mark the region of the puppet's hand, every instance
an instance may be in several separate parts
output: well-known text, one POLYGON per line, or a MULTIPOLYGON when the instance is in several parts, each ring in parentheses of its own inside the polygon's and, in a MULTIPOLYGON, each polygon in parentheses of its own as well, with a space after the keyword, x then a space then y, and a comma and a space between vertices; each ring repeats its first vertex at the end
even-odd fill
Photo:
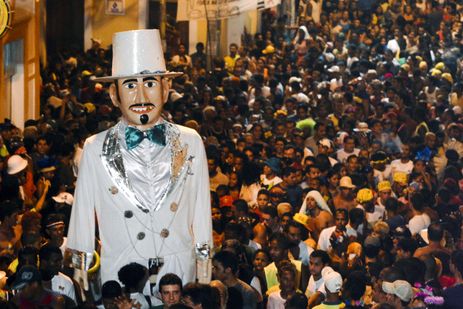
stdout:
POLYGON ((87 291, 89 290, 88 277, 87 271, 75 268, 74 271, 74 280, 76 280, 79 284, 83 290, 87 291))

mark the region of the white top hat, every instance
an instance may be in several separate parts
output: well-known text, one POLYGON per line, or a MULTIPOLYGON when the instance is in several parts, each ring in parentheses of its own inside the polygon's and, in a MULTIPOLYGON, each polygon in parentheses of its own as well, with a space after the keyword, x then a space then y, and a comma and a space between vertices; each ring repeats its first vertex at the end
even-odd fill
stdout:
POLYGON ((112 74, 113 75, 94 79, 95 81, 106 82, 111 82, 117 79, 122 79, 130 77, 138 78, 139 77, 159 76, 172 77, 184 74, 180 72, 167 72, 165 63, 159 30, 155 29, 149 29, 147 30, 138 30, 118 32, 113 35, 113 51, 112 74))

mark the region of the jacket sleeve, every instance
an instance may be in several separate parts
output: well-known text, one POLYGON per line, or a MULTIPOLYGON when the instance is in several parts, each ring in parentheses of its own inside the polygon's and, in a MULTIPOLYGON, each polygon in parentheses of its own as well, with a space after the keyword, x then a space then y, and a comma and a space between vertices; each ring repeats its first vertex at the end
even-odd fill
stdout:
POLYGON ((95 249, 95 208, 97 188, 96 183, 97 176, 95 170, 95 162, 100 159, 96 154, 92 153, 95 147, 91 147, 91 137, 85 143, 79 169, 79 171, 69 227, 66 254, 67 260, 71 267, 83 270, 88 270, 93 258, 93 253, 95 249))
POLYGON ((207 244, 211 249, 213 244, 212 239, 212 223, 211 216, 210 193, 209 176, 207 166, 207 160, 205 150, 201 138, 197 135, 198 142, 197 145, 198 148, 196 161, 193 170, 193 174, 196 194, 194 204, 194 211, 192 227, 194 238, 194 245, 202 245, 207 244))

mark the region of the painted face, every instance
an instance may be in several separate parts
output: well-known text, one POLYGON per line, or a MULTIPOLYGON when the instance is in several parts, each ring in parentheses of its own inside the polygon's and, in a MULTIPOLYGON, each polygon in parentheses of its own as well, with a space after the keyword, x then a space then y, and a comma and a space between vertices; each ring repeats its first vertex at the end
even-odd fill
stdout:
POLYGON ((110 88, 110 95, 114 105, 120 108, 123 117, 129 125, 137 126, 140 129, 152 127, 158 121, 161 116, 162 108, 168 97, 168 90, 169 88, 167 80, 159 77, 147 77, 143 78, 135 78, 121 79, 117 80, 117 87, 113 83, 110 88), (148 120, 145 124, 140 121, 140 116, 144 114, 148 116, 148 120))

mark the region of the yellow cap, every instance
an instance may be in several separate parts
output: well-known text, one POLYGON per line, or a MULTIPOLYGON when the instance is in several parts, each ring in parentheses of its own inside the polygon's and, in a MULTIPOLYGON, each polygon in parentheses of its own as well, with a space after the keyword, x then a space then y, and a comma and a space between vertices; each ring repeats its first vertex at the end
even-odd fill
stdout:
POLYGON ((364 189, 360 189, 357 194, 357 201, 360 203, 368 202, 372 200, 374 196, 373 197, 373 192, 372 190, 367 188, 362 188, 364 189))
POLYGON ((381 181, 380 183, 379 181, 377 188, 378 188, 378 192, 386 191, 391 190, 391 183, 388 181, 381 181))
POLYGON ((88 102, 84 104, 83 104, 86 109, 88 113, 91 113, 95 111, 96 109, 95 105, 89 102, 88 102))
POLYGON ((453 84, 453 78, 451 74, 449 73, 443 73, 441 76, 441 78, 446 80, 450 83, 453 84))
POLYGON ((409 64, 406 63, 402 65, 401 68, 408 72, 409 70, 410 72, 410 68, 409 64))
POLYGON ((293 216, 293 220, 305 226, 308 224, 309 217, 306 215, 302 213, 297 213, 293 216))
POLYGON ((440 76, 442 73, 443 72, 439 70, 434 68, 434 69, 431 70, 431 75, 434 76, 440 76))
POLYGON ((275 48, 271 45, 267 45, 267 47, 263 50, 262 51, 263 54, 273 54, 275 52, 275 48))
POLYGON ((419 64, 419 68, 423 70, 427 69, 428 67, 427 63, 425 61, 421 61, 419 64))
POLYGON ((398 183, 402 185, 407 185, 408 181, 408 175, 406 173, 402 172, 395 172, 393 175, 393 181, 398 183))
POLYGON ((434 68, 441 71, 445 68, 445 64, 442 62, 440 62, 436 64, 434 68))

